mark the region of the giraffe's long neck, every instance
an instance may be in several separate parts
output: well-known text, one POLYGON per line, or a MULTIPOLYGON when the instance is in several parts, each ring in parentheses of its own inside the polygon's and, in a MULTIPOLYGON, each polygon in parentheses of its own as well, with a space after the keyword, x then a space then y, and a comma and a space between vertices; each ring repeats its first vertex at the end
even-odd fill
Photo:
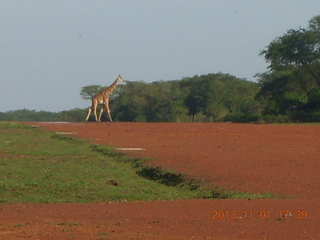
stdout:
POLYGON ((109 87, 110 93, 115 89, 119 81, 119 78, 117 78, 109 87))

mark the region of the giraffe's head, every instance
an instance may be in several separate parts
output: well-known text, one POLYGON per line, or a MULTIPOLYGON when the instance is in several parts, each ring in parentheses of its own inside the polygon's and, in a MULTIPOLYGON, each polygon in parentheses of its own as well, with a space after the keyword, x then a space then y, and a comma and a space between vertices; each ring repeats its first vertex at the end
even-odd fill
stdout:
POLYGON ((121 76, 120 74, 117 79, 117 82, 125 82, 125 81, 121 76))

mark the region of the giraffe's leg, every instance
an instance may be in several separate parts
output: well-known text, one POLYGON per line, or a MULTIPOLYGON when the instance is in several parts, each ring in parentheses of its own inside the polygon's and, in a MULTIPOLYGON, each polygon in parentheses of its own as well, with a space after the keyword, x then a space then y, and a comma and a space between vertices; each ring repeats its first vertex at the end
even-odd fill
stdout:
POLYGON ((98 122, 97 113, 97 105, 99 104, 95 104, 94 107, 94 113, 96 121, 98 122))
POLYGON ((111 112, 109 106, 109 98, 108 98, 105 105, 106 105, 107 110, 110 121, 113 122, 111 115, 111 112))
POLYGON ((101 119, 103 111, 103 106, 102 106, 100 111, 99 118, 99 122, 101 122, 101 119))
POLYGON ((111 122, 113 122, 113 120, 112 120, 110 111, 108 111, 108 115, 111 122))
POLYGON ((86 118, 86 120, 87 122, 89 118, 92 111, 92 110, 91 106, 88 111, 88 114, 86 118))
POLYGON ((110 111, 108 111, 108 115, 109 115, 110 122, 114 122, 112 120, 110 111))

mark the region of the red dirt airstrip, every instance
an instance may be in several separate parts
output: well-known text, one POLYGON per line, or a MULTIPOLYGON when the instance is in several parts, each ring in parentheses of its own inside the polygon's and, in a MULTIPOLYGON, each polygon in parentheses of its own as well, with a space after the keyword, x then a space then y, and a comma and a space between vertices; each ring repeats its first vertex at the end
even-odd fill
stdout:
POLYGON ((135 157, 149 157, 153 159, 146 164, 182 173, 192 178, 203 179, 208 187, 220 187, 230 190, 258 193, 268 192, 288 199, 254 200, 192 200, 170 201, 138 202, 129 203, 125 202, 93 204, 16 204, 0 205, 0 239, 151 239, 320 239, 320 190, 319 186, 320 154, 320 125, 271 125, 203 123, 27 123, 42 127, 50 131, 71 133, 78 137, 88 139, 95 143, 106 144, 135 157))

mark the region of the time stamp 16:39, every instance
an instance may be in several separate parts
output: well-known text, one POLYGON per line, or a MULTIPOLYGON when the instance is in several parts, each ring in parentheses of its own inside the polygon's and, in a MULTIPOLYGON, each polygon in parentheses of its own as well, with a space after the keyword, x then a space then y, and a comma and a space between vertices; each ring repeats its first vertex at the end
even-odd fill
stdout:
POLYGON ((280 219, 293 218, 299 220, 303 220, 308 218, 309 216, 308 211, 304 210, 288 211, 289 210, 269 211, 270 210, 262 211, 250 211, 252 210, 246 211, 248 210, 242 211, 225 211, 213 210, 212 213, 212 219, 216 220, 229 219, 269 219, 274 217, 280 219))

